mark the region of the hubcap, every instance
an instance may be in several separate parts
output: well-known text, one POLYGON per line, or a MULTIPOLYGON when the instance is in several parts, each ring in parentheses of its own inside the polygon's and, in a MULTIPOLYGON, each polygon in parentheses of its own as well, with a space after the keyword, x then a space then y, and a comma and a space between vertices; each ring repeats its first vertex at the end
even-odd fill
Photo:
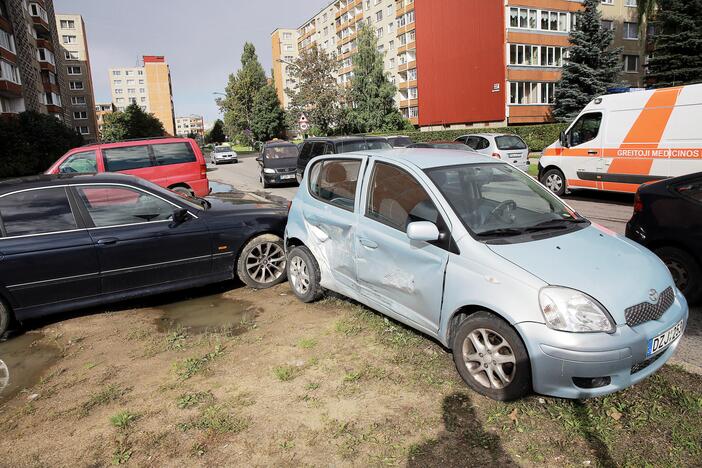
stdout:
POLYGON ((546 179, 546 185, 551 191, 556 192, 560 191, 563 185, 563 182, 560 176, 556 174, 550 174, 546 179))
POLYGON ((513 381, 516 371, 516 359, 509 343, 498 333, 492 330, 484 328, 479 328, 470 332, 463 342, 463 358, 467 368, 473 378, 484 387, 494 389, 502 389, 506 387, 513 381))
POLYGON ((676 285, 681 291, 686 291, 689 285, 689 276, 686 268, 680 263, 674 260, 670 259, 666 259, 665 262, 666 265, 670 271, 676 285))
POLYGON ((10 377, 9 372, 9 370, 5 363, 1 360, 0 361, 0 393, 2 393, 2 390, 8 385, 10 377))
POLYGON ((286 262, 285 255, 282 248, 278 245, 274 243, 267 242, 256 246, 248 255, 246 259, 246 268, 247 272, 251 278, 259 283, 264 284, 270 283, 280 278, 285 270, 286 262))
POLYGON ((310 278, 306 264, 302 258, 297 255, 290 260, 289 276, 293 287, 300 295, 304 295, 309 291, 310 285, 310 278))

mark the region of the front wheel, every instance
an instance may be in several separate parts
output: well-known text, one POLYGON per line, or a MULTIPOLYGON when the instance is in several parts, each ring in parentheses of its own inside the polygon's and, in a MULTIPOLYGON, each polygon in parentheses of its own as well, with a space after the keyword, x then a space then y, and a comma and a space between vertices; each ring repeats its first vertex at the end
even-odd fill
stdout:
POLYGON ((190 189, 186 187, 178 186, 179 187, 174 187, 170 189, 170 190, 179 195, 183 197, 190 198, 194 197, 193 193, 190 189))
POLYGON ((11 321, 12 323, 12 318, 11 314, 9 310, 1 300, 0 303, 0 338, 6 333, 9 328, 11 321))
POLYGON ((320 284, 321 276, 320 270, 317 261, 307 247, 301 246, 292 249, 288 255, 288 280, 291 288, 296 296, 303 302, 308 303, 313 302, 321 298, 323 294, 323 290, 320 284))
POLYGON ((565 194, 566 188, 566 182, 564 174, 558 169, 550 169, 544 173, 541 177, 540 182, 555 194, 561 196, 565 194))
POLYGON ((266 289, 283 282, 286 277, 286 260, 283 241, 279 236, 271 234, 265 234, 254 238, 247 243, 242 250, 236 265, 238 277, 248 286, 257 289, 266 289))
POLYGON ((690 304, 697 304, 702 298, 702 271, 694 258, 684 251, 673 247, 661 247, 654 252, 662 259, 670 271, 676 286, 684 295, 690 304))
POLYGON ((457 370, 467 385, 477 392, 494 400, 505 401, 517 399, 527 395, 531 390, 531 372, 528 354, 521 339, 508 323, 492 313, 481 311, 471 315, 460 324, 453 343, 453 357, 457 370))

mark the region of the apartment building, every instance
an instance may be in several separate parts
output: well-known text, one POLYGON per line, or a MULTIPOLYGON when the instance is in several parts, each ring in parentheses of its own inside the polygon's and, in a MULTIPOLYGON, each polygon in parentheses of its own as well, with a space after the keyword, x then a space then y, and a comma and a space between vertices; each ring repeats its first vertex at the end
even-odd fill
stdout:
POLYGON ((95 111, 99 138, 102 138, 102 134, 103 128, 105 121, 105 115, 113 113, 117 110, 114 104, 110 102, 111 103, 95 103, 95 111))
POLYGON ((71 83, 63 72, 65 64, 57 34, 53 0, 0 0, 0 113, 18 113, 27 110, 54 115, 69 126, 73 126, 72 118, 65 107, 66 93, 71 83))
POLYGON ((196 139, 200 141, 204 140, 204 119, 202 115, 193 115, 176 117, 176 135, 180 137, 187 137, 192 134, 194 134, 196 139))
POLYGON ((169 66, 163 56, 143 56, 141 65, 134 67, 110 68, 109 74, 112 102, 118 111, 123 111, 129 104, 136 103, 145 111, 152 114, 161 121, 167 134, 176 135, 176 128, 172 92, 172 85, 169 66))
POLYGON ((61 73, 65 73, 70 86, 66 91, 66 100, 64 104, 72 119, 76 131, 82 135, 87 143, 97 142, 99 138, 99 132, 95 109, 94 89, 93 85, 85 24, 81 15, 65 14, 56 14, 56 25, 65 65, 61 73))
POLYGON ((271 34, 272 46, 273 78, 275 87, 280 101, 284 108, 288 108, 290 103, 290 97, 284 90, 293 88, 295 83, 287 68, 299 57, 298 44, 298 34, 296 29, 277 29, 271 34))
MULTIPOLYGON (((358 30, 364 21, 376 31, 379 50, 384 53, 385 68, 398 90, 396 101, 403 115, 416 125, 426 130, 550 122, 555 85, 560 78, 569 43, 568 36, 575 24, 575 13, 583 7, 579 0, 508 0, 496 1, 474 0, 338 0, 331 3, 297 29, 298 52, 315 45, 325 51, 335 53, 341 64, 337 79, 342 86, 353 78, 353 64, 358 30)), ((632 86, 640 86, 643 44, 637 40, 636 0, 602 0, 603 25, 615 29, 614 47, 624 47, 622 81, 632 86)), ((280 69, 281 80, 288 80, 284 69, 280 69)))

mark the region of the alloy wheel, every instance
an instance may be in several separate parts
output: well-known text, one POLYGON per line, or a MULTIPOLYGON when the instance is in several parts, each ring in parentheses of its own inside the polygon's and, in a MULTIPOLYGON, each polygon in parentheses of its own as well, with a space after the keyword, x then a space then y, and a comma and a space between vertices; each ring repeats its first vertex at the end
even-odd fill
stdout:
POLYGON ((246 269, 249 276, 254 280, 262 284, 267 284, 273 282, 282 276, 285 270, 286 263, 285 254, 281 246, 270 242, 264 242, 253 248, 246 258, 246 269))
POLYGON ((516 359, 512 348, 507 340, 495 331, 485 328, 479 328, 470 332, 463 342, 463 358, 467 368, 473 378, 482 386, 493 389, 502 389, 506 387, 513 381, 516 371, 516 359))
POLYGON ((306 264, 301 257, 296 256, 291 260, 289 272, 290 281, 297 292, 301 295, 305 295, 308 291, 310 287, 310 278, 306 264))

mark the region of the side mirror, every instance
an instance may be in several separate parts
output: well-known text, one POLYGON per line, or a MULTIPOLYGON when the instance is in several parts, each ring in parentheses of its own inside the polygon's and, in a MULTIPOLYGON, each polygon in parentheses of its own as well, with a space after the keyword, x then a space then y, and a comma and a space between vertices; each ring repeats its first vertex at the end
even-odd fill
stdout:
POLYGON ((263 161, 263 160, 262 156, 257 156, 255 160, 260 163, 264 162, 263 161))
POLYGON ((411 222, 407 227, 407 235, 410 240, 430 242, 438 240, 440 236, 440 232, 435 224, 427 221, 411 222))
POLYGON ((178 225, 183 223, 188 220, 188 213, 187 209, 182 208, 180 209, 175 209, 172 215, 172 220, 174 225, 178 225))
POLYGON ((566 135, 565 131, 561 131, 560 136, 560 145, 565 148, 569 147, 567 139, 567 135, 566 135))

